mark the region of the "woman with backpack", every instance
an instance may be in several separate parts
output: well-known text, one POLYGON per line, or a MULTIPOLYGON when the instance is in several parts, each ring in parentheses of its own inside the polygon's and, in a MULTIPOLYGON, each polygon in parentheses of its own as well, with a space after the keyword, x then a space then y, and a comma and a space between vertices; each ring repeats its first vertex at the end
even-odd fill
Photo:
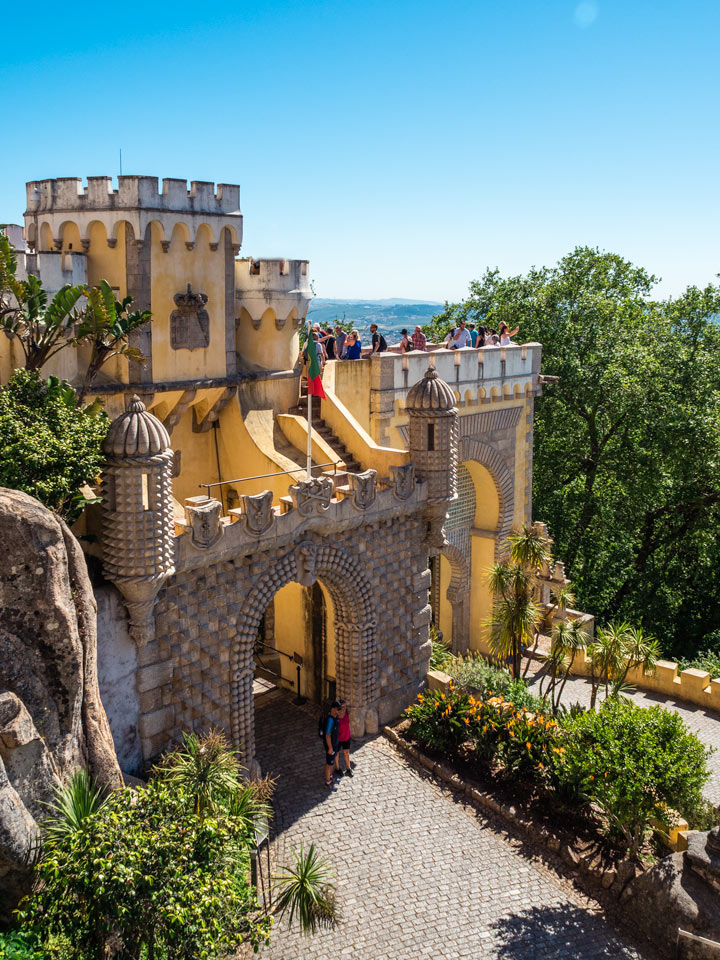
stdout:
MULTIPOLYGON (((344 775, 347 777, 353 777, 352 767, 350 760, 350 741, 351 741, 349 709, 345 700, 340 699, 340 709, 338 713, 338 728, 339 748, 342 752, 344 758, 345 768, 344 775)), ((339 770, 339 756, 338 758, 338 772, 339 770)))

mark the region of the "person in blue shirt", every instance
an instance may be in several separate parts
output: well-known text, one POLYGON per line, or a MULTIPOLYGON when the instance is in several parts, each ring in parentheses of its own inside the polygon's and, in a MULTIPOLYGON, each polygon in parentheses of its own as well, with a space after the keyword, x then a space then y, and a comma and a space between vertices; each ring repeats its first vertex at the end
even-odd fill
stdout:
POLYGON ((338 700, 334 700, 331 705, 329 714, 326 722, 324 739, 326 752, 325 761, 325 784, 327 788, 333 791, 337 791, 337 784, 334 779, 333 772, 339 748, 339 733, 338 716, 341 706, 338 700))
POLYGON ((468 327, 470 333, 471 341, 471 345, 474 349, 477 346, 478 334, 475 323, 471 322, 468 327))
POLYGON ((353 359, 360 359, 362 346, 356 331, 352 331, 347 337, 345 347, 345 358, 350 360, 353 359))

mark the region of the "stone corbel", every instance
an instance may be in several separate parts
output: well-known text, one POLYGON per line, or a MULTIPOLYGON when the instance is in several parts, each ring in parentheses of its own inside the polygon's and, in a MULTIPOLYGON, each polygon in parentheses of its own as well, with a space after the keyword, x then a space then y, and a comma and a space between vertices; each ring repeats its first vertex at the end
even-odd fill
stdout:
POLYGON ((117 243, 117 238, 107 238, 106 242, 108 247, 108 248, 113 249, 116 247, 117 243))
POLYGON ((82 251, 87 254, 89 250, 90 246, 90 240, 88 239, 85 239, 81 240, 82 251))
POLYGON ((377 471, 373 469, 369 469, 359 474, 348 474, 348 478, 353 492, 352 501, 354 507, 362 512, 367 509, 374 503, 376 496, 376 485, 377 471))
POLYGON ((155 638, 155 631, 154 608, 157 595, 166 577, 149 580, 142 580, 138 581, 124 580, 115 581, 114 584, 122 593, 128 613, 130 635, 138 647, 143 647, 155 638))
POLYGON ((193 251, 195 246, 194 240, 190 242, 186 242, 185 245, 187 250, 189 251, 193 251))
POLYGON ((168 253, 170 248, 170 245, 171 241, 166 240, 162 240, 164 241, 161 241, 161 246, 164 253, 168 253))
POLYGON ((216 252, 218 250, 219 246, 218 242, 212 243, 213 242, 209 243, 209 247, 212 252, 216 252))
POLYGON ((415 487, 415 466, 412 462, 407 464, 395 465, 390 466, 390 472, 394 485, 394 495, 397 500, 404 501, 409 499, 413 492, 415 487))
POLYGON ((331 501, 334 486, 332 480, 328 477, 318 477, 310 480, 300 481, 296 484, 289 487, 289 492, 300 515, 305 516, 319 515, 328 509, 331 501))

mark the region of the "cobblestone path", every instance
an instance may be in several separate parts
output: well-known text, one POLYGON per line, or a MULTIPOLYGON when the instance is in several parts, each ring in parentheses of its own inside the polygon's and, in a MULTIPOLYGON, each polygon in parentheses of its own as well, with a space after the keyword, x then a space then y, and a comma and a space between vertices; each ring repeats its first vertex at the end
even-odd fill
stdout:
POLYGON ((545 867, 522 842, 503 836, 499 828, 406 763, 382 736, 366 740, 354 749, 355 777, 343 779, 337 792, 331 795, 322 784, 322 752, 316 732, 316 709, 298 708, 280 696, 257 711, 258 756, 264 771, 277 775, 275 853, 279 862, 290 862, 291 847, 315 842, 334 865, 343 920, 340 929, 306 938, 277 926, 270 946, 260 951, 263 960, 416 960, 421 957, 436 960, 529 960, 645 957, 608 926, 594 903, 586 900, 565 881, 545 867))
MULTIPOLYGON (((628 695, 638 705, 646 707, 658 705, 678 713, 686 723, 689 729, 696 733, 703 743, 716 749, 707 763, 713 775, 703 791, 708 799, 716 805, 720 804, 720 714, 679 700, 670 700, 651 691, 636 690, 628 695)), ((591 689, 590 681, 581 677, 570 677, 563 693, 562 702, 568 705, 577 702, 589 707, 591 689)), ((531 688, 536 683, 540 665, 532 662, 527 678, 531 688)))

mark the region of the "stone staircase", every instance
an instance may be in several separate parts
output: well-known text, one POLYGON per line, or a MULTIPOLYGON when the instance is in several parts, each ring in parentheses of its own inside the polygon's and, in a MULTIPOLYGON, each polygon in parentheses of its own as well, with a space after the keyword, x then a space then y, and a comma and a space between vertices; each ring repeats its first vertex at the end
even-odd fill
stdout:
MULTIPOLYGON (((337 459, 342 461, 344 465, 344 471, 339 466, 337 470, 338 476, 336 487, 339 482, 344 482, 344 474, 349 473, 355 473, 362 472, 363 467, 347 449, 343 442, 337 437, 321 417, 320 408, 320 399, 313 401, 312 416, 312 428, 321 436, 334 452, 337 459), (339 475, 343 474, 342 481, 339 475)), ((307 419, 307 408, 308 404, 305 384, 303 384, 301 396, 296 407, 292 408, 289 412, 307 419)), ((324 471, 331 476, 334 471, 330 468, 324 471)))

